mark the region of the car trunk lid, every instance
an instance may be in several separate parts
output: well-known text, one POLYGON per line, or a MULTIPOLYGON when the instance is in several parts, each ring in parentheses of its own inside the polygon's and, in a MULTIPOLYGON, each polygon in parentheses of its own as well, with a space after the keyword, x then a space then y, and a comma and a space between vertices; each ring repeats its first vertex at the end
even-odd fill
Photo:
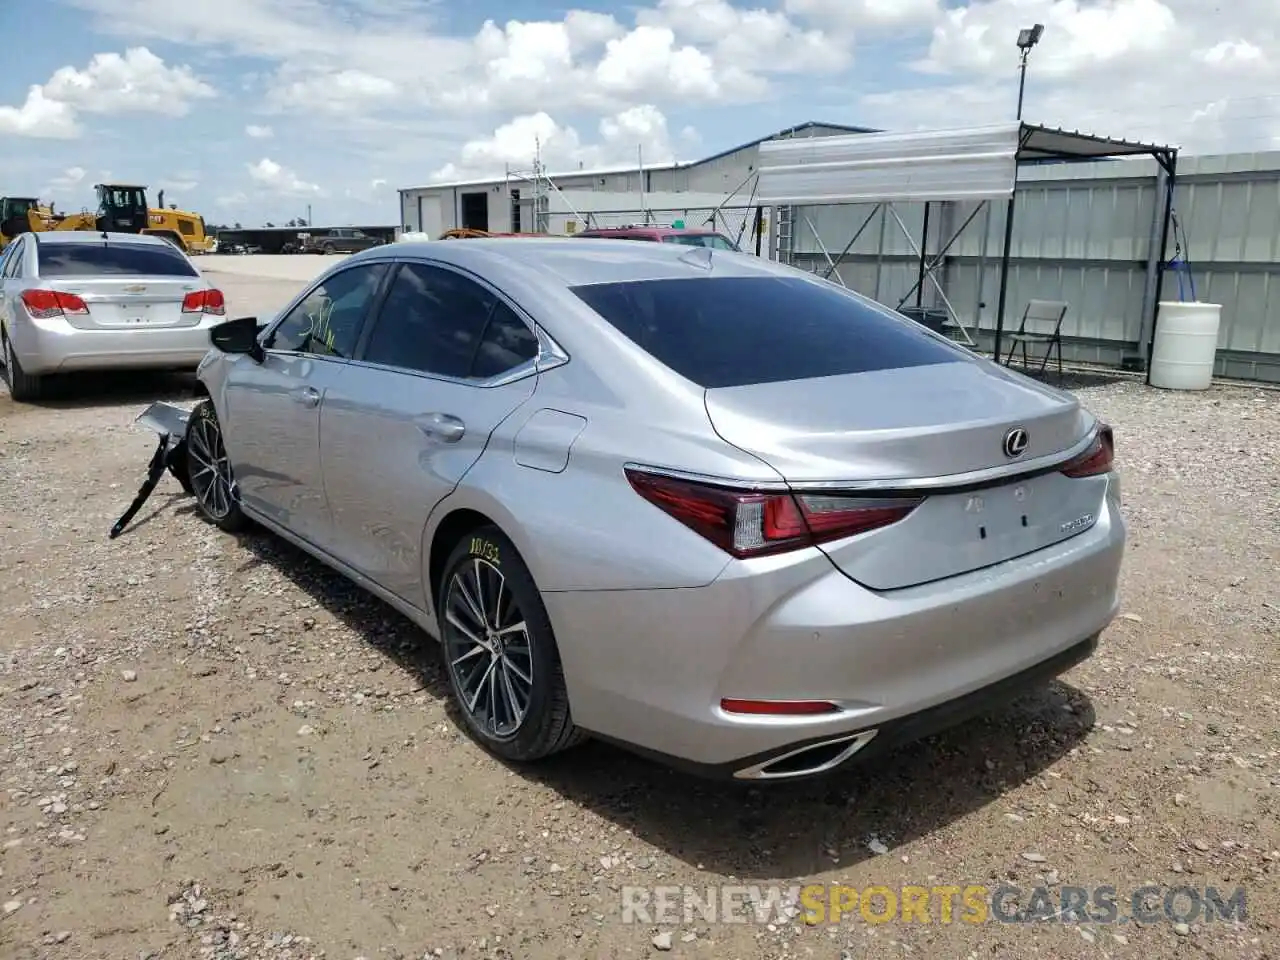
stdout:
POLYGON ((896 589, 960 574, 1029 553, 1087 530, 1098 517, 1107 482, 1105 477, 1071 479, 1053 470, 1051 465, 1082 449, 1093 421, 1074 398, 984 361, 962 361, 812 379, 707 390, 706 407, 714 428, 728 442, 764 460, 797 490, 824 496, 905 496, 922 501, 900 522, 822 546, 844 573, 874 590, 896 589), (1025 432, 1025 449, 1005 449, 1012 431, 1025 432))
POLYGON ((197 325, 202 318, 201 312, 183 312, 183 304, 186 294, 206 288, 202 281, 194 277, 79 277, 47 280, 42 286, 55 291, 79 296, 87 308, 87 313, 66 313, 67 321, 80 329, 122 329, 187 327, 197 325))

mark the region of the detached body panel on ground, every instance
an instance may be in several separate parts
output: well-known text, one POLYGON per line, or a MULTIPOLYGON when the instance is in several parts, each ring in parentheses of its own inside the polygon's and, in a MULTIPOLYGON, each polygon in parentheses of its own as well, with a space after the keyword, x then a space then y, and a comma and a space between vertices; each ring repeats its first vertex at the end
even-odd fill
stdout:
POLYGON ((706 772, 753 778, 806 776, 946 724, 1060 672, 1087 655, 1118 609, 1117 588, 1125 538, 1110 432, 1070 396, 1000 368, 845 289, 752 256, 664 244, 585 244, 575 240, 475 240, 467 244, 404 243, 358 255, 325 273, 265 328, 228 324, 200 370, 226 450, 219 490, 240 496, 201 499, 206 516, 230 530, 243 516, 261 521, 384 598, 441 639, 444 666, 468 729, 486 747, 512 760, 538 759, 592 733, 706 772))

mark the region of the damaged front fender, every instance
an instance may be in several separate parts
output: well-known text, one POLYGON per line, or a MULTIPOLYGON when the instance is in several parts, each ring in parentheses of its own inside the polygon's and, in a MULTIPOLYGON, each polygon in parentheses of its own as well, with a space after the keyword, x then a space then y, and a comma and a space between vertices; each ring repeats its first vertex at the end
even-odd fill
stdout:
POLYGON ((109 536, 113 540, 122 533, 148 499, 167 471, 177 479, 187 494, 192 494, 187 467, 187 431, 191 410, 168 402, 154 402, 136 418, 135 422, 152 430, 160 436, 148 467, 147 475, 132 503, 111 529, 109 536))

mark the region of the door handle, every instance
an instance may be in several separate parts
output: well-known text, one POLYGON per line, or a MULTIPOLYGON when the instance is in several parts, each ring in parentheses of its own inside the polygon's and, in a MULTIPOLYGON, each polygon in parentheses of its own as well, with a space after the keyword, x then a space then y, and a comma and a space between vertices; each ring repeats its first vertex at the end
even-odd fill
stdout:
POLYGON ((294 392, 293 395, 296 401, 307 407, 316 407, 320 402, 322 394, 314 388, 310 387, 306 387, 294 392))
POLYGON ((465 425, 461 420, 451 415, 439 413, 434 413, 425 416, 418 420, 418 426, 422 433, 429 437, 440 440, 446 443, 455 443, 462 439, 465 433, 465 425))

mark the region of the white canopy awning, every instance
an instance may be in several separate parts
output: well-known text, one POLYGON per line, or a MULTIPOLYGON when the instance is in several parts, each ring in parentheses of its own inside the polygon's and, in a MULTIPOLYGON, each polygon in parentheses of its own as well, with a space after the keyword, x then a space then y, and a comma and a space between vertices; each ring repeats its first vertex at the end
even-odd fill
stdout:
POLYGON ((772 140, 760 143, 757 194, 760 205, 811 205, 890 201, 932 201, 1001 199, 1010 197, 1014 191, 1021 124, 1012 123, 986 127, 906 133, 859 134, 772 140))

